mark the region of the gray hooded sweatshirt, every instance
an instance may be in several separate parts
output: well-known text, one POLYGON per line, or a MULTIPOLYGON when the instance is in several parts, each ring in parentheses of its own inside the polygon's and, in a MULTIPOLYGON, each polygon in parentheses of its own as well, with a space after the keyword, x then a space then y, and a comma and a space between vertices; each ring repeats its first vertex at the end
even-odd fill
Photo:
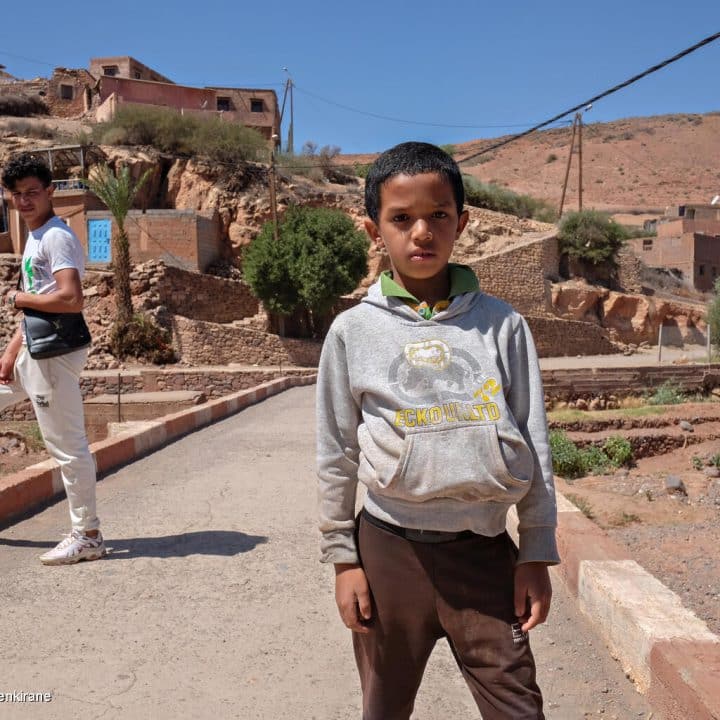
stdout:
POLYGON ((448 308, 426 321, 400 299, 383 295, 377 282, 360 304, 338 316, 327 335, 321 356, 317 390, 317 448, 322 562, 358 563, 354 534, 357 481, 367 486, 365 509, 377 518, 402 527, 446 531, 470 530, 491 537, 505 531, 507 509, 517 504, 520 542, 518 562, 559 562, 555 540, 556 506, 542 385, 534 344, 525 320, 506 303, 479 291, 456 296, 448 308))

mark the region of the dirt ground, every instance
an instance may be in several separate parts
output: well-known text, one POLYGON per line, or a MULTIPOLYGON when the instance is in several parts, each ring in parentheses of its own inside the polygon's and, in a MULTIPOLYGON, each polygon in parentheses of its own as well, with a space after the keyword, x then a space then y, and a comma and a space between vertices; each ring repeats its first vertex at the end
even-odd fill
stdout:
POLYGON ((664 453, 638 459, 634 466, 603 475, 589 476, 570 481, 557 478, 557 488, 607 532, 618 544, 627 546, 633 558, 658 579, 680 596, 684 604, 698 615, 714 633, 720 633, 720 558, 717 552, 720 542, 720 477, 711 460, 720 454, 720 423, 709 419, 717 417, 720 411, 719 403, 700 403, 671 406, 654 419, 670 422, 667 427, 642 430, 612 430, 611 434, 628 436, 632 433, 666 433, 670 436, 685 432, 687 445, 664 453), (692 432, 685 431, 677 424, 681 419, 691 423, 692 432))
POLYGON ((36 422, 21 422, 3 421, 0 425, 0 477, 11 474, 31 465, 47 460, 49 456, 42 443, 36 422))

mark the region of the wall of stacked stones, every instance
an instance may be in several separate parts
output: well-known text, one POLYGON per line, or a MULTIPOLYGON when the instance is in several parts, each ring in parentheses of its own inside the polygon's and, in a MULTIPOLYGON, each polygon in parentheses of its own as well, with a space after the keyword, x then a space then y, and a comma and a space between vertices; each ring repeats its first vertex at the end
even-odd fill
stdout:
POLYGON ((558 278, 558 250, 557 239, 554 235, 540 240, 533 240, 510 251, 486 256, 471 265, 478 276, 482 290, 509 303, 523 315, 552 315, 550 290, 551 280, 558 278))
POLYGON ((539 357, 571 356, 580 355, 600 355, 617 353, 617 348, 611 343, 602 327, 591 323, 549 317, 526 315, 525 317, 531 330, 539 357))
POLYGON ((249 286, 245 282, 191 272, 172 266, 167 266, 160 263, 146 263, 133 273, 134 293, 141 293, 153 289, 156 297, 154 299, 166 308, 169 313, 203 321, 218 323, 228 323, 256 315, 259 311, 259 302, 252 294, 249 286))
POLYGON ((318 364, 321 347, 321 342, 281 337, 248 327, 240 327, 193 320, 177 315, 172 320, 173 343, 179 351, 184 362, 193 365, 222 365, 232 363, 248 365, 289 365, 314 367, 318 364))

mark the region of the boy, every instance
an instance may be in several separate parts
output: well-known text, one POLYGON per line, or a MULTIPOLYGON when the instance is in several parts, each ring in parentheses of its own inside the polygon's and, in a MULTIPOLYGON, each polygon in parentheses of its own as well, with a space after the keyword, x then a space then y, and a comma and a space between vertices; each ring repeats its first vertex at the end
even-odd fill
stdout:
POLYGON ((527 632, 546 619, 552 594, 547 566, 559 562, 555 541, 556 509, 541 381, 533 341, 524 319, 505 303, 482 293, 471 268, 448 263, 454 244, 468 222, 461 174, 455 162, 437 147, 423 143, 403 143, 380 155, 365 180, 366 230, 374 245, 388 253, 391 265, 360 304, 336 318, 323 346, 318 379, 318 463, 322 560, 335 564, 337 605, 344 624, 351 629, 363 694, 363 720, 408 720, 428 657, 437 639, 446 637, 484 720, 534 720, 544 717, 527 632), (518 508, 520 546, 517 550, 505 531, 506 513, 513 503, 518 508), (357 526, 354 516, 357 481, 368 488, 357 526))
MULTIPOLYGON (((60 356, 44 359, 32 359, 25 346, 21 323, 0 359, 0 384, 13 388, 13 396, 3 392, 3 405, 14 404, 27 394, 31 401, 46 448, 59 465, 69 505, 73 530, 55 548, 40 556, 41 563, 49 565, 69 564, 101 558, 106 552, 96 513, 96 469, 87 441, 79 380, 89 349, 83 348, 60 356), (13 384, 15 374, 21 387, 13 384)), ((84 271, 84 252, 76 236, 54 213, 52 199, 54 188, 48 166, 27 153, 13 158, 3 169, 2 184, 10 193, 12 201, 28 228, 28 237, 22 260, 22 291, 10 290, 3 299, 12 310, 30 308, 53 313, 81 312, 83 306, 82 275, 84 271)))

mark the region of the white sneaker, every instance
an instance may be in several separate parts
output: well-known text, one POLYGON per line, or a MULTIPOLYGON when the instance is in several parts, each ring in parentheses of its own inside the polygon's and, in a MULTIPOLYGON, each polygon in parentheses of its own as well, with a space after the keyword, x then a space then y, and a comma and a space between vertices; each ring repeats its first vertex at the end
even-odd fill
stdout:
POLYGON ((98 533, 97 537, 84 536, 79 530, 72 530, 55 548, 40 556, 41 562, 46 565, 56 565, 73 564, 83 560, 96 560, 107 554, 102 535, 98 533))

